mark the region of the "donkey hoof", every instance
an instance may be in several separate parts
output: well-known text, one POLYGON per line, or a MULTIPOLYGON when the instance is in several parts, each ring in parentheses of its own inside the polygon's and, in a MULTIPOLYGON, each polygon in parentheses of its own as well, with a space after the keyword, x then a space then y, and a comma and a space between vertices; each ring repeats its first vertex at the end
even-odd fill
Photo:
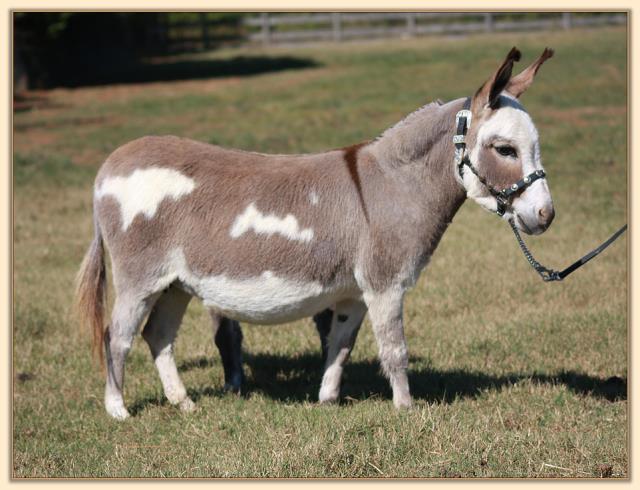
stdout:
POLYGON ((395 398, 394 396, 393 402, 396 409, 400 410, 407 409, 411 409, 412 407, 412 401, 411 397, 401 397, 395 398))
POLYGON ((187 413, 192 412, 196 409, 196 405, 195 404, 191 399, 187 397, 178 404, 179 408, 182 412, 186 412, 187 413))
POLYGON ((234 394, 240 394, 241 388, 242 387, 238 384, 226 382, 223 387, 223 391, 234 394))
POLYGON ((244 380, 244 374, 241 370, 231 373, 225 381, 223 389, 225 392, 229 392, 237 394, 240 394, 242 385, 244 380))
POLYGON ((338 399, 336 398, 330 398, 326 399, 319 399, 319 404, 324 405, 334 405, 338 403, 338 399))
POLYGON ((319 395, 318 399, 321 404, 329 404, 336 403, 339 397, 339 393, 335 390, 331 390, 321 389, 319 395))
POLYGON ((121 421, 126 419, 129 418, 130 414, 129 413, 124 406, 119 406, 114 407, 107 407, 107 411, 111 417, 112 417, 117 420, 121 421))

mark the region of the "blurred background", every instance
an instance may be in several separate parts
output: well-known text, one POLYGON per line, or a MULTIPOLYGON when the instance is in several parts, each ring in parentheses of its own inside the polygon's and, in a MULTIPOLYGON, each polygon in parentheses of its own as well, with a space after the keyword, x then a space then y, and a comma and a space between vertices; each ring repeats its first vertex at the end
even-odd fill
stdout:
POLYGON ((328 40, 336 42, 380 38, 408 38, 427 35, 456 36, 475 33, 512 32, 579 28, 626 23, 626 15, 622 13, 487 13, 441 12, 365 13, 277 13, 165 12, 161 13, 15 12, 14 17, 14 80, 16 94, 29 89, 190 78, 260 72, 289 66, 285 62, 266 67, 257 60, 253 63, 239 60, 235 65, 223 67, 175 62, 175 55, 208 51, 224 47, 257 44, 268 45, 309 43, 328 40))

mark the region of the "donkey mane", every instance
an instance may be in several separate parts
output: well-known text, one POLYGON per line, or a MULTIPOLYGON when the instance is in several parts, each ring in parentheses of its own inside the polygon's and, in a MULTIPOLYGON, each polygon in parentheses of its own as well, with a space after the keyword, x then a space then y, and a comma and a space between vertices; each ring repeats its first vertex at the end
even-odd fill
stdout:
POLYGON ((440 100, 426 104, 386 130, 372 142, 370 148, 378 156, 378 160, 393 168, 414 163, 425 163, 425 159, 435 162, 449 161, 440 151, 452 151, 452 145, 442 145, 443 136, 451 133, 456 111, 461 108, 463 99, 461 98, 443 104, 440 100), (440 146, 439 151, 433 151, 437 145, 440 146))
POLYGON ((434 112, 438 110, 444 103, 439 99, 434 100, 436 101, 429 102, 420 107, 407 115, 402 119, 386 129, 378 136, 374 138, 373 142, 377 141, 391 134, 395 131, 407 125, 411 125, 424 118, 425 119, 432 117, 434 112))

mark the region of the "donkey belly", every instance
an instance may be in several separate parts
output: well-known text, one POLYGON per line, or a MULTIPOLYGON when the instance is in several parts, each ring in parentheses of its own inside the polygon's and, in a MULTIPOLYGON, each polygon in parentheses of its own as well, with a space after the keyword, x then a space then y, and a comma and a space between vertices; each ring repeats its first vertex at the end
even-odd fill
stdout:
POLYGON ((341 287, 324 285, 316 281, 306 281, 280 276, 268 270, 251 277, 238 278, 228 274, 199 275, 190 270, 181 251, 176 249, 165 266, 165 272, 156 284, 158 289, 175 282, 186 291, 202 300, 205 305, 232 319, 251 323, 272 324, 283 323, 310 316, 342 299, 359 297, 359 293, 356 287, 341 287))
POLYGON ((202 299, 205 305, 232 319, 251 323, 274 324, 287 322, 310 316, 333 304, 344 296, 345 292, 331 288, 327 288, 316 282, 305 282, 278 277, 269 270, 255 277, 244 279, 231 279, 223 275, 203 278, 183 284, 184 289, 191 289, 196 296, 202 299))

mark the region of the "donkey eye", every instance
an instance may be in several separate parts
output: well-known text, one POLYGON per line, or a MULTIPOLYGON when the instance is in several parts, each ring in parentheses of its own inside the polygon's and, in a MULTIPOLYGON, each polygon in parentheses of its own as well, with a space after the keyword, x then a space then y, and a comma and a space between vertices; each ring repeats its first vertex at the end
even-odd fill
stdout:
POLYGON ((517 157, 517 153, 516 149, 511 146, 506 145, 504 146, 499 146, 495 147, 495 150, 501 155, 507 157, 515 158, 517 157))

